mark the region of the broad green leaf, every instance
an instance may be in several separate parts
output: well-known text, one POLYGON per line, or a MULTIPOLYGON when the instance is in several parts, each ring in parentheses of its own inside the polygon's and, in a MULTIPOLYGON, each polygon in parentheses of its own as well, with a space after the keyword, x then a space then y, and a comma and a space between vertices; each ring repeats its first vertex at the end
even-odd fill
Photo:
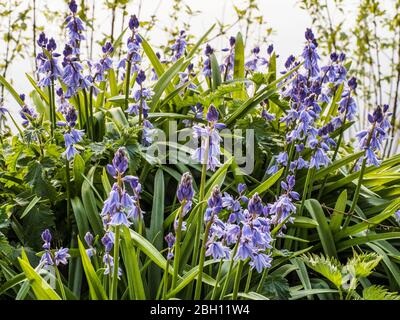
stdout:
POLYGON ((71 199, 71 204, 75 219, 78 229, 80 237, 84 238, 85 234, 89 231, 89 224, 85 209, 80 198, 79 197, 75 197, 71 199))
POLYGON ((24 103, 17 92, 11 85, 4 77, 0 75, 0 82, 7 90, 13 97, 20 106, 23 107, 24 105, 24 103))

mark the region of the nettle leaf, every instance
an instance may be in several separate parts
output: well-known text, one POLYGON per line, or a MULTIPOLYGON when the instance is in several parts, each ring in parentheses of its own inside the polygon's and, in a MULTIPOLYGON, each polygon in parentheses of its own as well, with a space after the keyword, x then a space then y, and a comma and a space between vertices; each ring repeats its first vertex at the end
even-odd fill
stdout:
POLYGON ((397 293, 393 292, 389 292, 388 289, 382 286, 374 285, 373 285, 364 289, 362 293, 362 298, 365 300, 400 300, 400 295, 397 293))
POLYGON ((289 288, 289 284, 287 279, 280 276, 272 276, 272 275, 268 277, 267 278, 263 286, 262 292, 262 296, 263 295, 272 300, 288 300, 291 296, 289 288))
POLYGON ((39 197, 44 197, 48 198, 53 201, 56 199, 57 193, 55 187, 45 178, 44 174, 44 170, 42 164, 38 161, 31 161, 28 165, 28 171, 24 179, 33 190, 39 197))
POLYGON ((338 288, 340 288, 342 284, 342 273, 341 271, 342 267, 339 261, 333 257, 329 258, 330 257, 324 257, 322 254, 319 256, 315 254, 309 254, 305 255, 302 255, 301 258, 306 264, 309 267, 329 280, 338 288))
POLYGON ((365 253, 359 254, 354 251, 354 256, 347 263, 346 267, 349 272, 356 277, 367 277, 371 274, 373 270, 379 263, 383 258, 377 254, 373 252, 369 253, 365 253))

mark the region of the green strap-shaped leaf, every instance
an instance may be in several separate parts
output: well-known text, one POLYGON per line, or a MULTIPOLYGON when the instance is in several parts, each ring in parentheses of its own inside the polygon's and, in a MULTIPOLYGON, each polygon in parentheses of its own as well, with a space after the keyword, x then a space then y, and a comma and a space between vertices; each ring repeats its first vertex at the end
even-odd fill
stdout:
POLYGON ((315 199, 309 199, 305 201, 305 206, 310 213, 313 219, 317 221, 318 225, 317 229, 325 254, 330 257, 337 257, 337 254, 334 240, 330 229, 327 222, 327 218, 325 216, 322 208, 319 202, 315 199))
POLYGON ((347 189, 343 190, 339 196, 335 205, 334 211, 331 218, 329 227, 330 226, 332 233, 337 233, 340 229, 344 215, 346 207, 347 199, 347 189))
POLYGON ((87 283, 88 281, 90 295, 93 300, 107 300, 108 298, 99 278, 98 277, 90 260, 82 243, 78 236, 79 253, 80 252, 82 263, 86 277, 87 283))
POLYGON ((253 196, 256 192, 257 193, 261 196, 262 195, 272 186, 276 183, 281 176, 284 170, 284 168, 282 168, 266 180, 259 185, 259 186, 254 189, 249 193, 249 197, 253 196))
POLYGON ((38 300, 61 300, 61 298, 39 274, 32 268, 26 255, 23 249, 21 253, 23 258, 18 258, 21 267, 26 277, 30 283, 30 287, 32 288, 35 295, 38 300))

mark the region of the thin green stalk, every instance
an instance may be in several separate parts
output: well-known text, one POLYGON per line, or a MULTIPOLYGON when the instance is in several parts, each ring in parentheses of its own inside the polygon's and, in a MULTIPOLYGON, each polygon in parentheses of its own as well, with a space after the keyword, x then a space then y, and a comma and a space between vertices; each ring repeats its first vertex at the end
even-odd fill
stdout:
POLYGON ((303 192, 300 209, 298 213, 299 216, 301 216, 304 209, 304 205, 305 201, 306 200, 308 195, 309 185, 310 183, 313 170, 313 168, 308 168, 306 179, 303 192))
POLYGON ((221 277, 222 266, 223 264, 223 260, 221 259, 219 263, 216 279, 216 284, 213 289, 212 293, 211 300, 215 300, 216 298, 218 285, 221 277))
POLYGON ((128 108, 129 103, 128 101, 129 95, 130 83, 131 69, 132 67, 130 59, 128 59, 126 70, 125 79, 125 110, 129 109, 128 108))
MULTIPOLYGON (((197 265, 200 243, 200 238, 203 222, 203 212, 204 204, 199 207, 196 213, 197 217, 195 237, 194 242, 194 246, 192 258, 192 269, 197 265)), ((208 140, 207 142, 202 167, 200 187, 199 190, 199 198, 198 200, 200 204, 203 200, 205 193, 205 189, 207 170, 207 158, 209 146, 208 140)), ((192 282, 188 287, 187 294, 190 295, 192 291, 193 286, 192 282)), ((193 218, 196 219, 196 216, 193 218)))
POLYGON ((56 126, 56 114, 55 97, 55 88, 54 81, 52 78, 51 83, 51 92, 52 100, 51 98, 52 103, 52 107, 51 105, 53 118, 52 121, 52 129, 54 133, 56 126))
MULTIPOLYGON (((362 165, 361 167, 357 185, 350 210, 347 216, 343 226, 345 229, 348 225, 350 221, 356 207, 358 200, 365 171, 366 167, 366 149, 364 152, 362 165)), ((375 129, 376 123, 377 122, 374 122, 367 139, 366 146, 369 146, 372 138, 372 135, 375 129)))
MULTIPOLYGON (((347 108, 344 116, 344 120, 343 123, 341 127, 339 136, 335 149, 334 153, 331 160, 333 162, 335 161, 341 144, 342 142, 345 126, 347 118, 347 108)), ((325 177, 321 186, 320 189, 318 196, 318 200, 320 199, 322 195, 329 176, 329 174, 328 173, 325 177)))
POLYGON ((168 289, 168 279, 169 263, 169 259, 167 259, 166 266, 166 268, 164 272, 163 281, 163 289, 162 300, 165 300, 166 298, 167 293, 168 289))
POLYGON ((222 301, 225 295, 230 281, 234 262, 234 258, 236 254, 238 248, 238 244, 240 241, 240 236, 233 250, 232 257, 230 261, 230 263, 227 275, 226 276, 224 284, 221 292, 220 299, 222 301))
POLYGON ((262 288, 263 283, 264 283, 266 278, 268 274, 268 270, 266 267, 263 271, 260 282, 259 283, 256 290, 257 293, 261 293, 260 292, 262 288))
POLYGON ((252 269, 250 265, 249 268, 249 269, 246 282, 245 288, 244 292, 247 293, 249 291, 252 278, 253 268, 252 269))
POLYGON ((62 297, 63 300, 67 300, 67 299, 64 288, 59 271, 57 266, 55 264, 54 267, 56 274, 57 279, 60 289, 62 297))
MULTIPOLYGON (((112 300, 117 299, 118 279, 119 259, 119 248, 120 230, 120 226, 116 225, 118 226, 115 226, 115 236, 114 251, 113 260, 114 264, 113 269, 113 273, 111 285, 111 292, 110 299, 112 300)), ((111 274, 111 269, 110 272, 111 274)))
POLYGON ((172 281, 171 290, 175 289, 178 277, 179 269, 180 255, 181 243, 181 232, 183 220, 182 213, 183 208, 184 204, 184 200, 178 211, 178 225, 176 231, 176 237, 174 247, 174 268, 172 281))
POLYGON ((208 238, 209 232, 213 221, 212 217, 208 223, 207 222, 206 228, 204 234, 203 243, 200 254, 199 269, 196 285, 194 300, 198 300, 200 299, 202 284, 202 280, 204 264, 205 259, 206 245, 208 238))
POLYGON ((48 88, 49 100, 49 111, 50 123, 51 137, 55 136, 54 135, 53 119, 53 115, 52 98, 52 92, 50 87, 48 88))
POLYGON ((242 259, 241 261, 240 259, 237 271, 235 278, 235 279, 232 296, 232 300, 237 300, 238 293, 240 284, 243 267, 244 263, 242 259))
POLYGON ((348 214, 345 220, 343 228, 346 228, 348 225, 353 214, 358 201, 359 196, 364 175, 366 167, 366 158, 364 157, 360 171, 360 173, 358 181, 351 206, 348 214))
POLYGON ((78 108, 79 125, 79 129, 83 129, 83 122, 82 111, 80 99, 79 93, 79 91, 76 95, 77 104, 78 108))
POLYGON ((67 203, 67 224, 69 227, 70 228, 72 220, 71 222, 70 210, 71 202, 70 181, 70 171, 69 162, 66 158, 66 185, 67 203))
POLYGON ((90 118, 89 107, 87 93, 85 89, 83 89, 84 103, 85 110, 86 122, 86 129, 89 136, 92 141, 93 139, 91 128, 91 124, 90 118))
POLYGON ((90 119, 90 123, 92 135, 92 141, 94 138, 94 126, 93 109, 93 87, 91 87, 89 93, 89 107, 90 119))

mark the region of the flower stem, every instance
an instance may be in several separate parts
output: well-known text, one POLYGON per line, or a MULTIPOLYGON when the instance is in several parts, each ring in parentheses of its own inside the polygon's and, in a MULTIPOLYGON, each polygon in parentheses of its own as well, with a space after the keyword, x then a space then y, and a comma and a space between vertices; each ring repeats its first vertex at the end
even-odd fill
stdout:
POLYGON ((174 248, 174 268, 171 289, 174 289, 176 285, 179 271, 180 254, 181 244, 181 232, 183 221, 182 213, 185 200, 184 201, 179 209, 178 214, 178 223, 176 231, 176 236, 174 248))
POLYGON ((209 232, 213 221, 212 217, 208 223, 207 222, 206 228, 204 234, 203 242, 200 254, 199 269, 198 276, 196 284, 195 294, 194 299, 199 301, 201 292, 202 284, 202 280, 204 264, 205 259, 206 245, 208 238, 209 232))
POLYGON ((70 209, 71 204, 71 200, 70 181, 70 171, 69 162, 66 158, 66 185, 67 203, 67 224, 70 228, 71 224, 70 209))
POLYGON ((263 271, 260 282, 259 283, 256 290, 257 293, 261 293, 260 292, 262 288, 262 284, 263 285, 268 274, 268 270, 266 267, 263 271))
POLYGON ((128 108, 128 103, 129 105, 128 99, 129 95, 130 83, 131 70, 132 66, 129 58, 128 60, 126 69, 125 80, 125 110, 129 109, 128 108))
POLYGON ((239 238, 233 250, 227 275, 226 276, 224 284, 221 292, 220 299, 221 300, 223 299, 226 293, 228 286, 229 283, 231 279, 231 276, 234 262, 234 258, 236 254, 240 240, 239 238))
POLYGON ((358 181, 351 206, 348 214, 346 218, 344 223, 343 228, 347 227, 349 223, 354 211, 357 204, 361 188, 361 185, 363 180, 363 176, 365 172, 366 166, 366 160, 368 160, 364 157, 360 171, 360 173, 358 181))
POLYGON ((222 259, 221 259, 219 264, 216 279, 216 284, 213 289, 212 293, 211 300, 215 300, 216 299, 217 289, 218 285, 220 280, 222 267, 223 261, 222 259))
POLYGON ((248 272, 247 279, 244 292, 247 293, 249 291, 252 278, 253 269, 249 266, 249 270, 248 272))
POLYGON ((162 300, 165 300, 166 298, 167 293, 168 289, 168 277, 169 265, 169 261, 167 258, 166 267, 166 268, 164 272, 163 282, 163 289, 162 300))
POLYGON ((63 300, 67 300, 66 294, 65 293, 64 286, 62 282, 60 274, 57 266, 55 264, 54 267, 56 274, 57 279, 60 289, 63 300))
POLYGON ((117 299, 118 278, 119 262, 119 246, 120 230, 120 226, 117 225, 115 228, 115 234, 114 253, 114 257, 113 255, 114 262, 113 273, 111 287, 111 295, 110 299, 112 300, 117 299))
POLYGON ((240 260, 239 263, 237 271, 235 278, 234 286, 232 296, 232 300, 237 300, 238 292, 240 284, 243 267, 243 260, 240 260))

